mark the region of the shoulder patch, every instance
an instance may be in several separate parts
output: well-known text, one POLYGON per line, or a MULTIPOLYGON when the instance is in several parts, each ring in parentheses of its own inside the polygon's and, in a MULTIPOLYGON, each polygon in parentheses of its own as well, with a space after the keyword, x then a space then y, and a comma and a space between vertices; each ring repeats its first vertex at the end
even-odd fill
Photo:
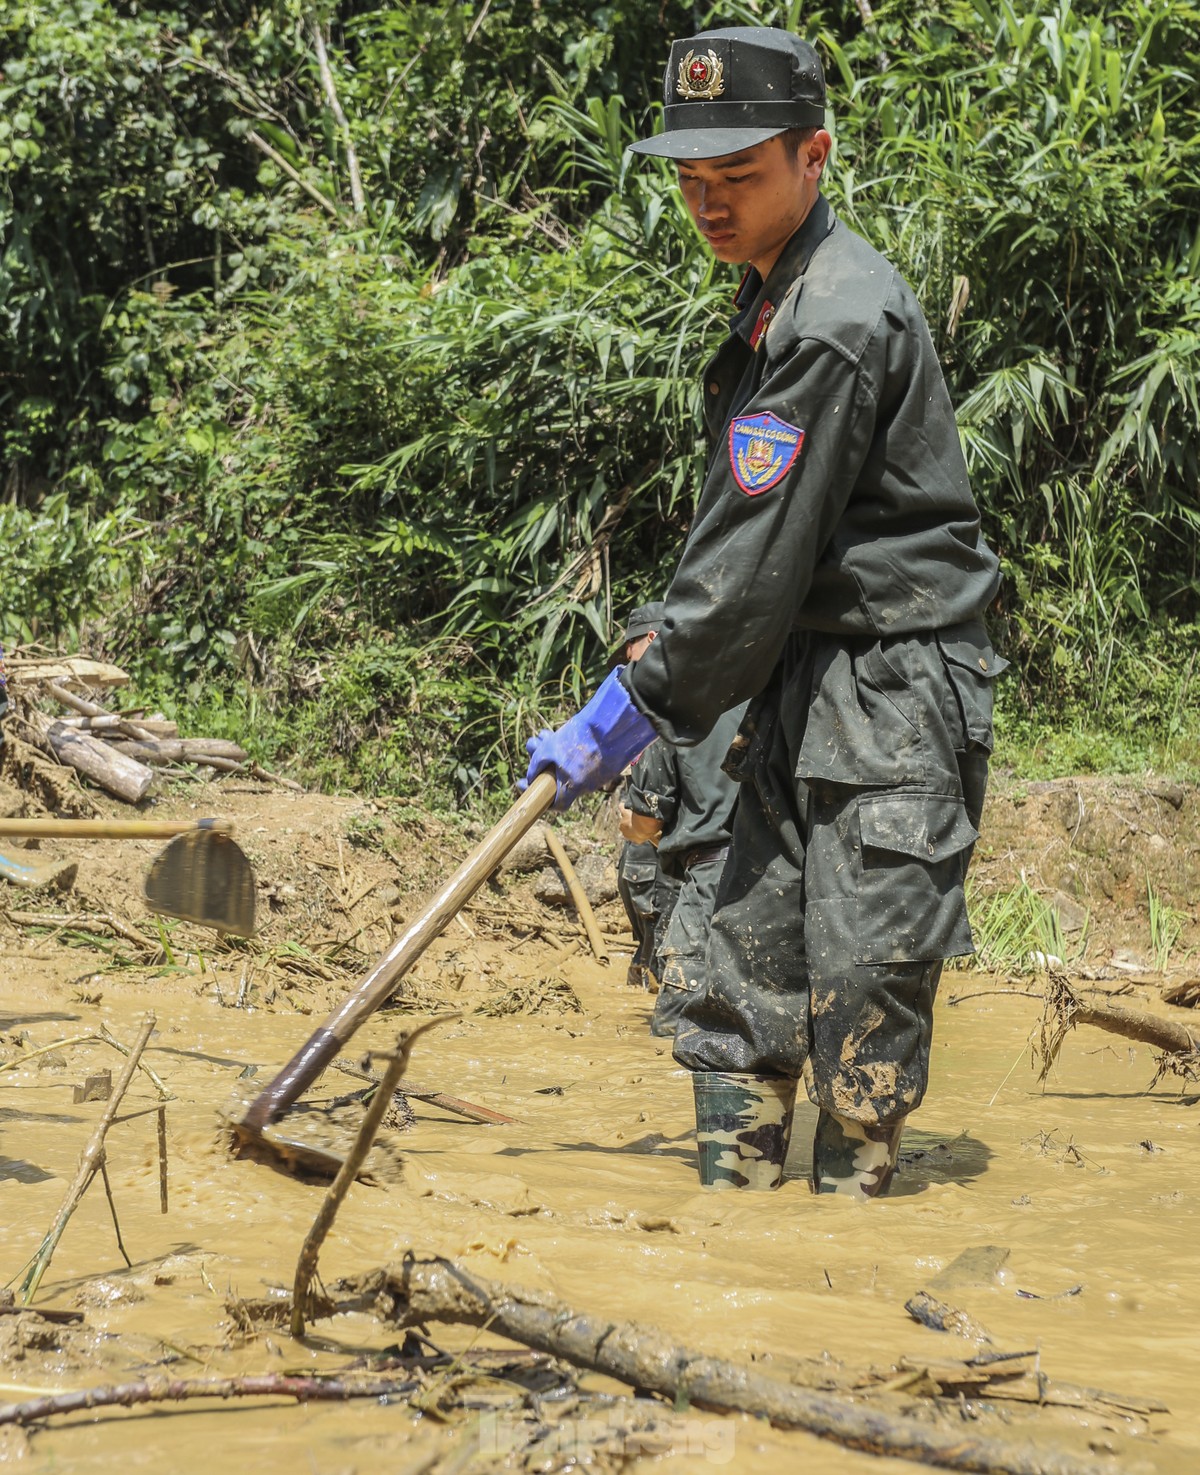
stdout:
POLYGON ((736 482, 747 495, 755 495, 764 492, 782 480, 797 459, 805 437, 805 431, 785 422, 769 411, 757 415, 735 417, 730 424, 729 447, 731 466, 736 482))

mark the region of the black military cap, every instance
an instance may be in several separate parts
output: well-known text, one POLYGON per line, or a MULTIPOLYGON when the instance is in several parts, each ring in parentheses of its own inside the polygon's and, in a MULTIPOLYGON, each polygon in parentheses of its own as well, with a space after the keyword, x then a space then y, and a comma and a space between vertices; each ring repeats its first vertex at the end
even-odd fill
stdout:
POLYGON ((665 610, 664 601, 654 601, 635 608, 629 616, 624 633, 623 643, 630 643, 650 633, 658 633, 665 610))
POLYGON ((814 46, 789 32, 767 27, 738 27, 705 32, 673 43, 664 78, 664 132, 630 146, 636 152, 680 160, 713 158, 747 149, 791 128, 824 127, 826 94, 823 70, 814 46))
POLYGON ((621 663, 624 659, 625 646, 640 639, 649 633, 658 633, 665 609, 664 601, 654 601, 635 608, 629 616, 622 638, 612 653, 609 663, 610 667, 621 663))

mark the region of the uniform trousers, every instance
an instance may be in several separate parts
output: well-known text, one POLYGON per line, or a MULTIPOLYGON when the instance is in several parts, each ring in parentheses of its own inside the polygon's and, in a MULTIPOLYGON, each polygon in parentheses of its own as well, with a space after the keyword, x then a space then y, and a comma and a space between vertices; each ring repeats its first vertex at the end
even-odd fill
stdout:
POLYGON ((991 652, 979 622, 964 630, 877 640, 794 634, 766 692, 750 704, 728 768, 742 784, 711 925, 703 984, 685 998, 675 1037, 675 1058, 689 1069, 800 1077, 807 1060, 813 1103, 844 1118, 871 1124, 901 1119, 919 1104, 926 1090, 934 1000, 944 958, 973 951, 963 887, 984 801, 991 728, 991 652))

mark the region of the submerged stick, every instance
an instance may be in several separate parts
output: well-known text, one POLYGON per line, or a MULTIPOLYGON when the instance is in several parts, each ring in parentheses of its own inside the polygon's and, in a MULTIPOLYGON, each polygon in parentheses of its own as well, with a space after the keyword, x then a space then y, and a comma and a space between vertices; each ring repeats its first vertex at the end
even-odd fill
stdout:
POLYGON ((159 1176, 160 1212, 165 1216, 168 1212, 168 1162, 166 1124, 166 1105, 161 1105, 156 1109, 157 1121, 157 1143, 159 1176))
MULTIPOLYGON (((409 1083, 404 1086, 403 1095, 410 1099, 437 1106, 451 1113, 481 1124, 498 1125, 519 1125, 521 1120, 469 1101, 409 1083)), ((363 1069, 339 1057, 333 1063, 334 1068, 361 1080, 377 1083, 383 1078, 378 1073, 363 1069)))
POLYGON ((569 893, 581 920, 592 951, 597 960, 603 964, 608 964, 608 955, 601 938, 592 907, 558 835, 548 826, 545 832, 547 845, 554 860, 562 874, 569 893))
POLYGON ((100 1160, 99 1168, 115 1231, 118 1248, 128 1268, 132 1268, 132 1262, 129 1257, 123 1242, 116 1206, 107 1170, 105 1157, 102 1153, 100 1160))
POLYGON ((429 1021, 401 1034, 383 1077, 367 1109, 355 1140, 327 1193, 316 1218, 304 1241, 295 1271, 291 1323, 292 1337, 303 1337, 311 1283, 316 1273, 319 1252, 345 1196, 364 1164, 397 1086, 407 1067, 412 1047, 419 1037, 437 1025, 458 1016, 451 1015, 429 1021))
POLYGON ((45 1237, 18 1290, 18 1296, 22 1305, 28 1305, 36 1292, 66 1225, 91 1181, 103 1162, 104 1139, 136 1070, 140 1056, 155 1026, 156 1018, 153 1012, 148 1012, 138 1036, 128 1055, 126 1063, 93 1133, 84 1150, 74 1179, 53 1224, 45 1237))
POLYGON ((417 1381, 373 1378, 350 1382, 316 1377, 263 1374, 217 1379, 157 1379, 59 1393, 0 1406, 0 1424, 28 1425, 54 1415, 98 1408, 208 1398, 288 1396, 301 1402, 369 1397, 375 1398, 409 1393, 421 1386, 417 1381))
POLYGON ((1120 1467, 1112 1460, 1083 1458, 1037 1441, 1013 1441, 977 1436, 961 1425, 948 1428, 769 1378, 752 1368, 679 1346, 659 1328, 631 1322, 615 1323, 581 1313, 545 1292, 488 1281, 443 1258, 418 1261, 411 1256, 402 1262, 355 1277, 338 1288, 359 1292, 354 1302, 338 1302, 338 1310, 369 1309, 382 1319, 402 1325, 438 1320, 485 1327, 495 1334, 636 1387, 713 1410, 754 1414, 781 1428, 802 1429, 845 1446, 878 1455, 906 1459, 945 1468, 998 1475, 1116 1475, 1120 1467))

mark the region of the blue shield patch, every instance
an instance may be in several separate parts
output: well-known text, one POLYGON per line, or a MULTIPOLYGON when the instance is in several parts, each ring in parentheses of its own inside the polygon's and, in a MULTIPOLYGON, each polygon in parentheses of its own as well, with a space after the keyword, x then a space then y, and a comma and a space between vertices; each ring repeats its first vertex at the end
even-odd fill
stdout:
POLYGON ((777 484, 789 471, 798 457, 806 433, 768 412, 755 415, 735 417, 730 426, 729 447, 731 466, 736 482, 747 495, 757 495, 777 484))

